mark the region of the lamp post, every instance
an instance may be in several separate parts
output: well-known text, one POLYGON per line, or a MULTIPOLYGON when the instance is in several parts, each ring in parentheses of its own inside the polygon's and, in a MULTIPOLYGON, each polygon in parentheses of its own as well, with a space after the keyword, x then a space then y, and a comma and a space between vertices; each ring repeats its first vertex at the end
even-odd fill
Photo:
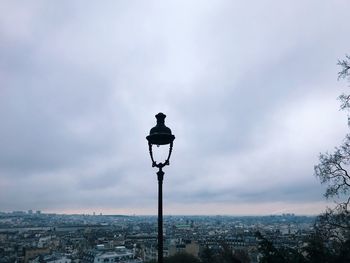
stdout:
POLYGON ((169 128, 165 126, 164 122, 166 115, 162 113, 158 113, 156 116, 157 122, 156 126, 151 129, 149 134, 146 138, 148 141, 149 151, 152 162, 152 167, 157 167, 158 169, 157 175, 158 183, 158 263, 163 263, 163 219, 162 196, 162 188, 163 180, 164 176, 163 167, 169 164, 170 157, 172 152, 173 144, 175 137, 171 132, 169 128), (160 162, 158 163, 154 160, 152 148, 153 145, 169 145, 169 150, 167 158, 163 163, 160 162))

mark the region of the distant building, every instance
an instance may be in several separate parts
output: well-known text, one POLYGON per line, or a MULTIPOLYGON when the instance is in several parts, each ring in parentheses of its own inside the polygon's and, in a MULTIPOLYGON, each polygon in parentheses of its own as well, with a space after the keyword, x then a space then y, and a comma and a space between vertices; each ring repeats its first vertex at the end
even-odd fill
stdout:
POLYGON ((25 211, 13 211, 12 214, 15 215, 25 215, 26 214, 25 211))
POLYGON ((54 253, 52 254, 42 255, 38 256, 34 259, 29 261, 29 263, 71 263, 72 260, 70 259, 65 255, 58 253, 54 253))
POLYGON ((188 240, 182 240, 179 242, 175 242, 169 245, 169 256, 175 255, 175 254, 184 252, 192 255, 198 258, 199 256, 199 245, 197 242, 188 240))
POLYGON ((131 250, 127 249, 123 246, 116 247, 116 248, 112 250, 108 249, 105 249, 103 245, 97 245, 97 249, 90 250, 84 253, 82 260, 82 263, 110 263, 114 262, 127 263, 140 263, 144 262, 140 259, 136 258, 134 252, 131 250))
POLYGON ((24 262, 26 263, 31 262, 28 260, 36 258, 38 255, 50 253, 50 248, 25 248, 24 251, 24 262))

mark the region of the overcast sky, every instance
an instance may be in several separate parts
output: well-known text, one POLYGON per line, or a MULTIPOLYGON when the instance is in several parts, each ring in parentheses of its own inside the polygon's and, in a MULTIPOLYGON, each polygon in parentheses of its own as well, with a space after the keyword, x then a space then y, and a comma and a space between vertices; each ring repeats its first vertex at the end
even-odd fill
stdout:
POLYGON ((164 193, 164 214, 276 214, 290 212, 301 214, 317 214, 325 209, 324 190, 312 171, 320 152, 332 151, 343 139, 348 130, 346 113, 339 110, 338 95, 349 89, 347 81, 337 81, 337 60, 350 53, 349 0, 225 1, 65 1, 19 1, 7 0, 0 3, 0 211, 25 210, 29 209, 63 213, 80 213, 157 214, 157 189, 156 170, 152 168, 145 137, 155 124, 155 114, 162 111, 167 115, 166 122, 176 136, 171 165, 165 168, 164 193))

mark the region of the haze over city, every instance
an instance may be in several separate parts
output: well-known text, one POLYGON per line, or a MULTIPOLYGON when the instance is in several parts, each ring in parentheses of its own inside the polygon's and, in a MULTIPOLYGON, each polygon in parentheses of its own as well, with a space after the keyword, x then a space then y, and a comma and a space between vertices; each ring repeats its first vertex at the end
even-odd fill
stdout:
POLYGON ((101 3, 78 1, 38 1, 32 2, 2 1, 0 12, 0 211, 29 210, 63 213, 86 213, 154 215, 157 211, 157 178, 149 157, 146 137, 155 123, 154 115, 161 111, 167 115, 166 122, 176 137, 170 166, 164 167, 164 214, 201 215, 205 214, 258 215, 290 213, 314 215, 323 212, 328 204, 323 196, 325 189, 314 175, 313 167, 318 161, 319 152, 331 151, 341 143, 348 130, 346 113, 339 110, 338 96, 349 88, 346 82, 337 80, 338 62, 349 51, 350 33, 348 22, 349 1, 268 1, 105 1, 101 3))

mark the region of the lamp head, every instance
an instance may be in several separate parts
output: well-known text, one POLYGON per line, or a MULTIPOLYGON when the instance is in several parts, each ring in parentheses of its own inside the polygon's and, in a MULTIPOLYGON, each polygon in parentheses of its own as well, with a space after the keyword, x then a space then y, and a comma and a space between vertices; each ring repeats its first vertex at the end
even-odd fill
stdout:
POLYGON ((158 113, 156 116, 157 122, 156 126, 151 129, 149 134, 146 138, 150 144, 155 145, 166 145, 171 143, 174 141, 175 137, 176 136, 172 135, 171 129, 165 126, 165 121, 166 115, 162 113, 158 113))

